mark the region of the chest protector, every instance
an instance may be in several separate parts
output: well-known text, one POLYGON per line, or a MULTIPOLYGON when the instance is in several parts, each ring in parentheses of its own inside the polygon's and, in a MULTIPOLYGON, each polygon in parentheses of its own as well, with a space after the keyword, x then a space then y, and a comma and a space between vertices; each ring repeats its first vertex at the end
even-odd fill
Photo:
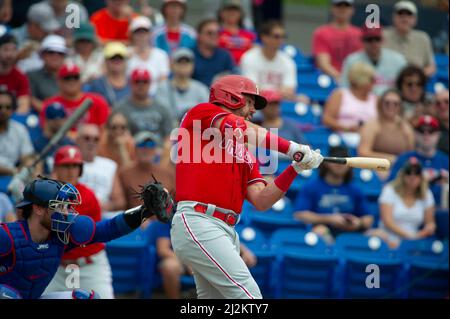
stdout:
POLYGON ((0 255, 0 284, 6 284, 18 290, 24 299, 34 299, 39 298, 54 276, 58 268, 62 256, 64 252, 65 246, 56 236, 52 236, 46 242, 37 244, 32 241, 27 231, 28 227, 26 220, 5 224, 0 224, 0 228, 8 234, 13 245, 10 253, 4 255, 0 255))

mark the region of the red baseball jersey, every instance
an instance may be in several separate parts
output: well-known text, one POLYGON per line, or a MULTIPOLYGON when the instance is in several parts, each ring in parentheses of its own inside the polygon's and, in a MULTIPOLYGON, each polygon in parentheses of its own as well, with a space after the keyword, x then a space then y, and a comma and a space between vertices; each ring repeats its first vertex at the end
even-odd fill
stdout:
MULTIPOLYGON (((101 221, 101 210, 99 202, 96 197, 93 191, 86 186, 82 184, 78 183, 76 187, 80 194, 81 198, 81 204, 75 207, 75 208, 80 215, 85 215, 90 217, 96 222, 101 221)), ((63 255, 63 260, 72 260, 77 259, 81 257, 85 257, 90 256, 99 252, 104 249, 105 245, 104 243, 93 243, 95 244, 90 244, 84 247, 78 247, 71 250, 63 255)))
POLYGON ((219 207, 233 210, 237 213, 241 212, 243 202, 246 197, 248 185, 260 182, 266 183, 259 171, 259 166, 253 155, 248 150, 244 144, 223 131, 215 137, 209 134, 204 134, 206 129, 213 127, 214 122, 230 113, 215 105, 207 103, 198 105, 187 112, 181 123, 178 141, 178 157, 176 167, 176 201, 190 200, 215 205, 219 207))

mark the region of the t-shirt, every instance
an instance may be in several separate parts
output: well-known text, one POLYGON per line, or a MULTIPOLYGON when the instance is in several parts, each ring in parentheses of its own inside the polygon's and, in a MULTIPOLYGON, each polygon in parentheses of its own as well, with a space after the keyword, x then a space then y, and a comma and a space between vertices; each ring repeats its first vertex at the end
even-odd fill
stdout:
POLYGON ((279 50, 276 55, 272 60, 268 60, 263 54, 261 47, 254 47, 246 52, 242 57, 241 62, 241 67, 242 75, 247 77, 254 81, 261 89, 273 89, 280 90, 282 87, 297 88, 297 68, 295 62, 285 53, 279 50))
MULTIPOLYGON (((97 36, 99 37, 101 41, 111 41, 115 40, 122 41, 128 41, 128 30, 131 19, 116 19, 112 17, 106 8, 104 8, 92 14, 91 19, 91 23, 94 25, 97 36)), ((138 16, 133 12, 132 18, 138 16)))
POLYGON ((348 183, 338 186, 328 184, 325 180, 319 177, 319 178, 306 183, 299 192, 294 204, 294 209, 297 211, 301 211, 308 210, 320 214, 346 213, 360 217, 368 214, 369 210, 367 205, 367 201, 361 191, 353 183, 348 183))
POLYGON ((156 27, 152 30, 153 44, 154 46, 163 50, 170 56, 177 48, 187 48, 192 49, 195 47, 196 39, 196 33, 193 28, 186 24, 182 23, 178 30, 172 31, 168 31, 167 26, 164 24, 156 27))
POLYGON ((151 85, 149 91, 149 95, 154 95, 156 92, 162 78, 168 77, 170 73, 170 65, 169 58, 166 52, 158 48, 152 48, 149 57, 145 60, 140 58, 138 55, 134 54, 129 58, 127 66, 127 74, 131 74, 134 69, 139 68, 143 68, 147 69, 150 73, 151 77, 151 85))
POLYGON ((13 120, 9 120, 8 125, 6 131, 0 133, 0 166, 5 167, 11 169, 15 167, 17 163, 22 157, 30 155, 34 153, 33 146, 28 132, 24 125, 13 120))
POLYGON ((248 30, 243 29, 239 29, 238 33, 233 33, 226 29, 222 29, 219 34, 219 47, 223 48, 229 51, 236 65, 238 65, 243 54, 252 47, 256 39, 256 35, 252 32, 248 30))
POLYGON ((113 87, 109 82, 105 76, 101 77, 93 80, 85 84, 82 91, 88 92, 95 93, 105 98, 109 106, 111 106, 115 104, 119 101, 123 99, 131 94, 131 87, 128 81, 127 81, 125 86, 121 87, 113 87))
POLYGON ((200 138, 196 127, 203 132, 214 125, 216 120, 231 113, 213 104, 205 103, 196 106, 187 112, 180 126, 180 133, 178 141, 178 156, 176 166, 176 201, 196 201, 208 204, 213 204, 219 207, 232 210, 237 213, 241 212, 243 203, 247 193, 247 187, 255 183, 266 183, 259 171, 259 166, 255 159, 246 148, 245 144, 239 143, 224 134, 223 142, 219 142, 211 137, 200 138))
POLYGON ((206 57, 202 55, 196 46, 193 51, 195 56, 195 60, 194 71, 192 77, 206 85, 208 87, 210 86, 215 76, 221 73, 235 73, 235 66, 231 56, 228 51, 221 48, 217 48, 211 57, 206 57))
POLYGON ((99 156, 96 156, 92 162, 83 162, 83 173, 79 180, 79 181, 87 186, 95 192, 95 196, 101 203, 105 203, 110 200, 110 196, 112 192, 113 184, 115 176, 117 169, 117 164, 113 160, 99 156))
POLYGON ((55 102, 59 102, 63 105, 68 117, 79 107, 82 102, 88 98, 92 100, 93 104, 86 113, 82 116, 77 125, 72 128, 72 131, 76 131, 76 128, 79 123, 84 123, 95 124, 101 126, 106 123, 108 117, 110 112, 110 109, 105 99, 101 96, 97 94, 93 93, 85 93, 77 100, 69 100, 63 97, 58 95, 48 99, 43 102, 43 106, 42 110, 40 114, 40 119, 41 127, 44 127, 45 121, 45 113, 47 106, 55 102))
POLYGON ((27 96, 31 94, 30 85, 28 79, 25 74, 20 71, 15 67, 13 67, 8 74, 0 74, 0 85, 6 85, 9 91, 15 94, 16 97, 27 96))
POLYGON ((130 130, 133 135, 141 131, 149 131, 159 135, 163 139, 169 135, 173 127, 174 120, 169 110, 153 101, 150 105, 144 107, 136 105, 130 98, 126 98, 117 104, 115 109, 119 112, 123 113, 127 118, 130 125, 130 130))
POLYGON ((204 84, 196 80, 191 80, 189 87, 185 90, 179 90, 173 86, 170 80, 167 80, 160 84, 157 92, 155 98, 156 103, 160 104, 170 110, 174 117, 178 119, 181 119, 185 112, 196 105, 208 101, 209 97, 209 90, 204 84))
MULTIPOLYGON (((424 173, 428 178, 426 179, 431 180, 435 177, 439 176, 441 169, 446 170, 448 173, 449 167, 449 159, 447 155, 439 151, 431 158, 426 157, 419 153, 415 151, 410 151, 412 152, 407 152, 400 155, 392 167, 388 181, 390 181, 394 179, 399 171, 404 165, 410 157, 416 157, 423 167, 424 173)), ((434 196, 435 202, 440 203, 441 199, 441 186, 436 183, 429 186, 434 196)))
MULTIPOLYGON (((435 205, 434 199, 430 190, 427 190, 425 199, 417 199, 412 207, 406 206, 401 197, 395 191, 391 184, 387 184, 383 189, 379 199, 379 204, 387 204, 393 207, 392 212, 394 223, 403 230, 411 234, 416 234, 424 221, 425 210, 435 205)), ((393 233, 386 228, 382 220, 380 220, 380 228, 388 232, 391 240, 400 239, 399 236, 393 233)))
POLYGON ((59 92, 56 76, 48 72, 43 68, 38 70, 27 73, 27 76, 29 80, 31 91, 32 96, 42 101, 55 95, 59 92))
MULTIPOLYGON (((75 207, 75 208, 79 214, 91 217, 95 222, 101 221, 101 208, 99 202, 96 197, 93 191, 85 185, 79 183, 75 185, 80 194, 82 200, 81 204, 75 207)), ((95 244, 90 244, 84 247, 77 247, 64 254, 62 258, 64 260, 71 260, 76 259, 81 257, 85 257, 93 255, 99 252, 104 249, 105 245, 104 243, 93 243, 95 244)))
POLYGON ((330 56, 333 67, 339 71, 341 70, 344 59, 350 54, 361 49, 362 48, 361 37, 361 29, 354 26, 350 26, 345 29, 340 29, 330 24, 326 24, 316 29, 313 34, 312 47, 313 55, 316 56, 321 53, 325 53, 330 56))
POLYGON ((376 81, 372 92, 379 96, 387 89, 395 86, 395 82, 399 73, 407 64, 407 62, 403 55, 390 49, 382 48, 380 57, 375 66, 367 54, 364 50, 363 50, 350 54, 344 61, 341 78, 342 86, 349 87, 348 74, 351 66, 358 62, 361 62, 372 65, 375 69, 376 81))
POLYGON ((430 37, 425 32, 417 30, 412 30, 405 36, 401 36, 393 27, 385 29, 384 34, 384 45, 385 47, 396 51, 403 55, 409 63, 418 66, 419 68, 423 68, 434 62, 434 56, 430 37))

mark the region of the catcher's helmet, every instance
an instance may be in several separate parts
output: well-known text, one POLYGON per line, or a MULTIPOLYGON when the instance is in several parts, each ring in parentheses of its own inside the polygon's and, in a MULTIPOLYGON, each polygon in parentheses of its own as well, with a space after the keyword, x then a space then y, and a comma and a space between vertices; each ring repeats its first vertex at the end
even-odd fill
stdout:
POLYGON ((56 152, 54 156, 54 165, 75 164, 81 165, 80 166, 80 176, 82 175, 83 167, 83 161, 80 149, 76 146, 71 145, 67 145, 59 148, 56 152))
POLYGON ((213 83, 210 90, 210 94, 209 103, 219 103, 230 109, 239 109, 245 106, 245 99, 244 95, 252 95, 255 99, 255 108, 259 110, 265 107, 268 100, 259 94, 258 88, 254 82, 247 78, 239 75, 227 75, 220 78, 213 83))

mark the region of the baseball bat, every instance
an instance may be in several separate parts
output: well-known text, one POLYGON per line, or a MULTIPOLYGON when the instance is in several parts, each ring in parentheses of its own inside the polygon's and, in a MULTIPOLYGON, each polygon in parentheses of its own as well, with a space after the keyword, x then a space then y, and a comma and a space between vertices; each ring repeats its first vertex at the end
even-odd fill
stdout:
MULTIPOLYGON (((328 162, 345 165, 350 166, 348 167, 367 169, 372 169, 380 171, 387 171, 390 167, 390 162, 386 159, 381 158, 361 157, 324 157, 324 162, 328 162)), ((298 162, 303 158, 303 153, 297 152, 294 156, 294 160, 298 162)))
POLYGON ((23 185, 27 183, 31 176, 34 167, 47 156, 54 146, 56 146, 58 143, 75 124, 87 111, 92 105, 92 99, 87 99, 80 104, 80 105, 74 112, 64 123, 58 131, 50 140, 47 145, 43 148, 36 158, 29 167, 23 167, 20 172, 14 175, 11 181, 8 186, 8 190, 13 196, 17 201, 22 195, 22 191, 23 185))

